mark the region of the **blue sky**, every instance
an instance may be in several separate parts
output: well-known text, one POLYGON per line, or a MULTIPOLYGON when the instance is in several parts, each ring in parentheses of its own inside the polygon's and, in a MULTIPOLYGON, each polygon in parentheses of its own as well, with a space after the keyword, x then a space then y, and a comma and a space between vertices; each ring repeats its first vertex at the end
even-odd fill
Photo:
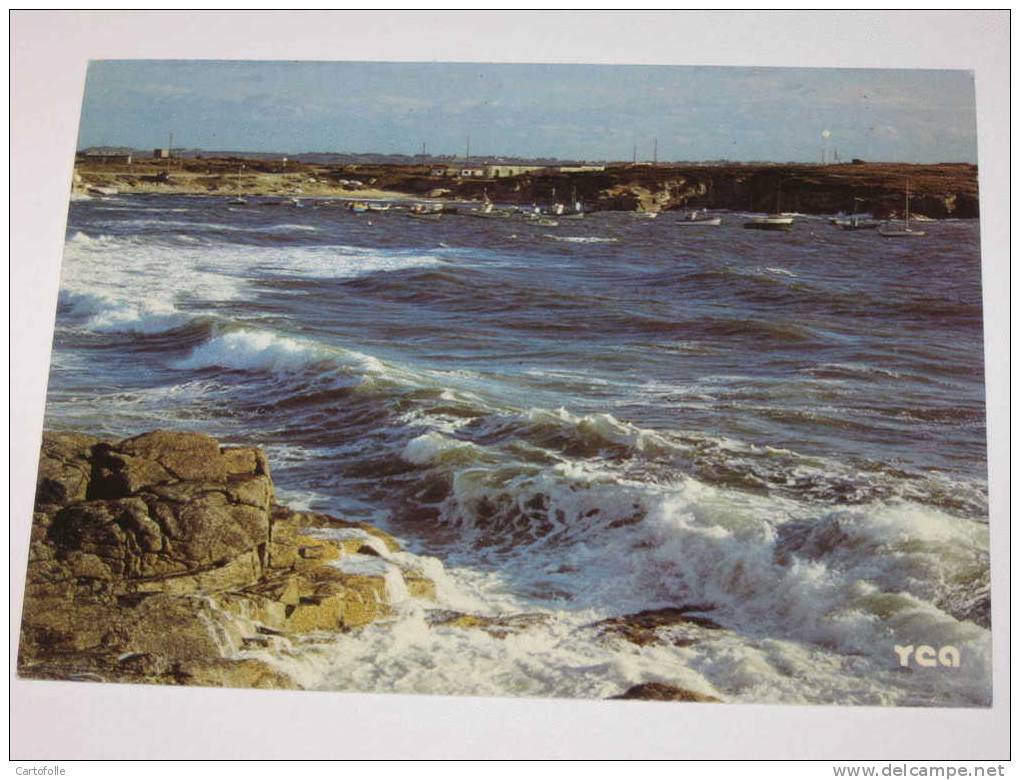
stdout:
POLYGON ((658 137, 659 160, 731 159, 736 160, 820 161, 824 143, 842 157, 910 162, 977 161, 974 90, 971 73, 960 71, 683 67, 668 66, 523 65, 219 61, 97 61, 88 70, 78 146, 111 145, 151 148, 164 145, 171 129, 175 146, 238 151, 418 153, 424 140, 432 154, 462 154, 469 133, 473 158, 499 154, 599 160, 629 160, 636 142, 640 159, 651 159, 653 138, 658 137))

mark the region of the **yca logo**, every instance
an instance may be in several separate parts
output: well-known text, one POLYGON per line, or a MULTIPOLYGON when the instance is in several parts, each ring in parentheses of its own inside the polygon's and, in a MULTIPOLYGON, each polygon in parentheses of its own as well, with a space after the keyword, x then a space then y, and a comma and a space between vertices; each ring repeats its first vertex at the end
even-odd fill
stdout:
POLYGON ((905 646, 895 645, 894 649, 899 659, 900 667, 910 667, 912 657, 917 666, 929 668, 938 666, 956 668, 960 667, 961 659, 960 651, 955 646, 947 645, 937 649, 927 645, 922 645, 915 647, 911 645, 905 646))

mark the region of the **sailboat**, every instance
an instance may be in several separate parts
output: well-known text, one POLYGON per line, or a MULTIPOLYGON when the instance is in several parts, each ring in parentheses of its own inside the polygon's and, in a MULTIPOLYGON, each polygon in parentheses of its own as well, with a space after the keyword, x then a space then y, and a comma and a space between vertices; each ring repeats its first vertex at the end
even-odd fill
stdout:
POLYGON ((487 193, 487 189, 483 189, 483 204, 480 208, 476 208, 463 212, 464 215, 477 218, 496 219, 506 219, 511 217, 513 212, 507 209, 499 209, 495 208, 487 193))
POLYGON ((910 184, 908 180, 906 185, 904 215, 904 224, 903 228, 895 228, 890 223, 879 229, 878 233, 884 237, 922 237, 926 235, 925 231, 914 230, 910 228, 910 213, 909 209, 910 199, 910 184))
POLYGON ((559 216, 563 219, 568 219, 575 220, 584 218, 584 208, 582 202, 577 198, 576 187, 572 188, 572 199, 574 202, 574 208, 572 212, 566 213, 561 213, 559 216))
POLYGON ((781 196, 781 181, 777 188, 777 195, 776 212, 760 217, 753 218, 751 221, 743 224, 744 229, 769 230, 777 230, 786 231, 791 229, 794 221, 794 216, 784 214, 779 211, 781 196))

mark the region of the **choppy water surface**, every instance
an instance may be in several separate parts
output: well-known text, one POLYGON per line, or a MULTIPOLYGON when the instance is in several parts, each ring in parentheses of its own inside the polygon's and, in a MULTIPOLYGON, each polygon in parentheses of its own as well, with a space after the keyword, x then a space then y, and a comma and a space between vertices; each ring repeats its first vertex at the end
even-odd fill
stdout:
POLYGON ((476 630, 427 627, 423 604, 405 601, 396 620, 339 639, 327 637, 280 661, 309 686, 366 690, 602 697, 647 680, 684 685, 731 701, 967 705, 988 704, 991 690, 980 264, 976 221, 929 223, 925 240, 884 240, 873 231, 843 232, 819 218, 800 218, 790 234, 742 230, 742 215, 726 214, 722 228, 682 228, 672 214, 651 221, 615 212, 550 226, 449 216, 435 222, 408 219, 402 212, 351 215, 335 203, 238 206, 217 198, 134 196, 71 203, 46 425, 124 436, 161 426, 205 431, 229 442, 262 444, 270 453, 281 501, 382 524, 420 555, 440 585, 441 606, 483 613, 546 612, 547 622, 501 640, 476 630), (726 630, 702 632, 692 645, 643 647, 593 638, 591 621, 647 608, 703 604, 726 630), (893 644, 957 645, 964 657, 960 669, 900 669, 893 644))

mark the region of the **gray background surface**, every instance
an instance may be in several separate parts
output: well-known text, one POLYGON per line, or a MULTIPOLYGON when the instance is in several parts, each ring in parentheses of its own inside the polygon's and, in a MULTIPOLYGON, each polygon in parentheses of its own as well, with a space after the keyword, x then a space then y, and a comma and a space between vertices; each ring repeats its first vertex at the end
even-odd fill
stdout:
POLYGON ((19 12, 11 17, 11 225, 10 610, 11 757, 18 759, 128 758, 567 757, 799 758, 872 759, 1004 758, 1008 751, 1009 663, 1009 349, 1009 18, 1007 12, 257 12, 19 12), (17 680, 13 673, 70 179, 85 69, 89 58, 314 59, 507 62, 560 62, 848 67, 915 67, 968 69, 976 72, 985 301, 996 702, 991 710, 896 709, 501 699, 206 689, 17 680))

